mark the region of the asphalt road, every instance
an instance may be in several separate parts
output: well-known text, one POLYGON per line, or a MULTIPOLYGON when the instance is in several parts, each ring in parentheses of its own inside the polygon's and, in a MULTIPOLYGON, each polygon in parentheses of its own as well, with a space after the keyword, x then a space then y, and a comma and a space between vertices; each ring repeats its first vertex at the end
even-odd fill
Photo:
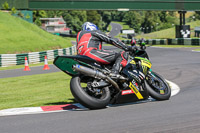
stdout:
POLYGON ((109 36, 113 37, 119 34, 122 28, 122 26, 120 24, 114 23, 109 24, 113 27, 112 28, 109 34, 109 36))
POLYGON ((43 67, 45 66, 30 67, 28 67, 32 70, 30 71, 24 71, 24 68, 17 69, 7 70, 1 70, 0 73, 0 78, 5 78, 14 77, 25 76, 37 74, 43 74, 48 73, 61 71, 53 65, 49 65, 50 69, 51 70, 43 70, 43 67))
POLYGON ((0 117, 0 132, 3 133, 58 133, 62 132, 69 133, 190 133, 200 133, 200 60, 200 53, 193 52, 189 49, 183 48, 170 49, 172 48, 155 48, 149 47, 147 50, 153 65, 153 70, 157 72, 167 79, 177 84, 181 89, 179 94, 166 101, 158 101, 136 104, 122 105, 99 110, 83 110, 69 111, 53 113, 37 114, 13 116, 8 116, 0 117))

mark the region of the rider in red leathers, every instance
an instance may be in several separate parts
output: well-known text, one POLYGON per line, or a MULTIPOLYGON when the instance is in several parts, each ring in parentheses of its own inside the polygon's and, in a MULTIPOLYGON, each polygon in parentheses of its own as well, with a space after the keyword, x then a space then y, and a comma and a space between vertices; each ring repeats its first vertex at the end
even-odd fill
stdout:
POLYGON ((107 64, 114 63, 112 70, 111 70, 114 76, 117 76, 119 73, 121 67, 125 67, 127 63, 128 54, 129 53, 124 51, 129 51, 131 47, 126 46, 126 45, 117 39, 109 36, 97 29, 99 28, 94 24, 89 22, 85 22, 82 26, 82 31, 80 31, 77 35, 77 54, 87 56, 93 59, 102 64, 107 64), (113 45, 119 48, 125 50, 121 52, 112 51, 110 50, 106 50, 102 49, 102 42, 105 42, 113 45))

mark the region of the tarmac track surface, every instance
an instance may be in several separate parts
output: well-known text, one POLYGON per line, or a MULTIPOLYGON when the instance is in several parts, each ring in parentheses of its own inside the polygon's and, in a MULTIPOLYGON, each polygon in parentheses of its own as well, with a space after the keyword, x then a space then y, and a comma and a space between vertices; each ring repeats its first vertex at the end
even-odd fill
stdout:
POLYGON ((3 133, 57 133, 61 132, 70 133, 190 133, 200 133, 200 60, 200 53, 193 52, 189 49, 181 48, 172 49, 168 48, 151 48, 153 47, 147 49, 147 51, 153 64, 153 70, 157 72, 168 80, 169 80, 177 84, 181 89, 179 94, 166 101, 158 101, 136 104, 121 105, 99 110, 82 110, 68 111, 53 113, 37 114, 13 116, 6 116, 0 117, 0 132, 3 133))
POLYGON ((113 37, 119 34, 122 28, 123 27, 119 24, 115 23, 111 23, 112 28, 109 34, 109 36, 113 37))

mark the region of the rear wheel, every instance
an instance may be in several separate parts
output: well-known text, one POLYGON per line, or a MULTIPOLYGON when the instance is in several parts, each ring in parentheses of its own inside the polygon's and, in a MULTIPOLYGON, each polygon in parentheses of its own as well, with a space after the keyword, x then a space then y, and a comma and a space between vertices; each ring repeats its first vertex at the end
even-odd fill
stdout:
POLYGON ((82 75, 77 75, 73 77, 70 82, 70 88, 72 93, 76 100, 86 107, 90 109, 97 109, 104 108, 109 104, 111 96, 110 95, 110 91, 108 87, 96 88, 92 87, 92 85, 90 84, 94 83, 95 79, 91 77, 86 77, 82 75))
POLYGON ((146 87, 148 91, 150 96, 157 100, 168 100, 170 98, 171 94, 171 89, 168 84, 165 80, 165 79, 160 76, 160 75, 155 72, 152 71, 151 74, 150 74, 146 77, 145 84, 146 87))

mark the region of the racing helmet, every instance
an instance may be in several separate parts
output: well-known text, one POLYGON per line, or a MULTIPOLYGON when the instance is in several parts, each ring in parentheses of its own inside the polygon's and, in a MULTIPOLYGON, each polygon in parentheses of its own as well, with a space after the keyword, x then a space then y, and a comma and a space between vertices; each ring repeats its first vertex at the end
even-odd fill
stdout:
POLYGON ((85 31, 89 31, 98 30, 98 27, 94 24, 90 22, 85 22, 82 26, 82 30, 85 31))

